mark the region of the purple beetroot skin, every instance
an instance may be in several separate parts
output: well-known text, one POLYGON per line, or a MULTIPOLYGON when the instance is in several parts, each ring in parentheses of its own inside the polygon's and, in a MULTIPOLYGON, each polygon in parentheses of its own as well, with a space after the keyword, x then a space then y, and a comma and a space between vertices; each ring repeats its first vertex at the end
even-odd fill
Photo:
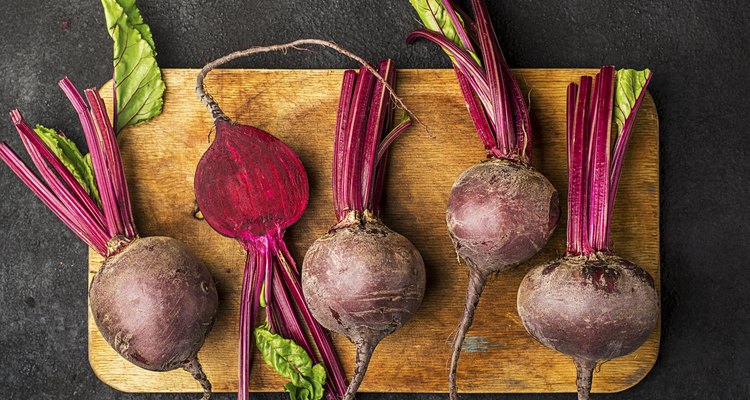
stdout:
POLYGON ((206 268, 182 242, 166 237, 145 237, 133 241, 120 253, 107 259, 92 281, 90 289, 90 306, 98 328, 109 344, 125 358, 143 368, 155 371, 167 371, 197 362, 196 356, 214 322, 218 304, 218 297, 214 281, 206 268))
POLYGON ((472 268, 483 274, 499 272, 530 259, 545 245, 554 230, 559 218, 559 198, 556 190, 543 175, 534 169, 511 161, 494 159, 476 165, 466 170, 456 179, 448 199, 446 214, 448 231, 458 255, 472 268))

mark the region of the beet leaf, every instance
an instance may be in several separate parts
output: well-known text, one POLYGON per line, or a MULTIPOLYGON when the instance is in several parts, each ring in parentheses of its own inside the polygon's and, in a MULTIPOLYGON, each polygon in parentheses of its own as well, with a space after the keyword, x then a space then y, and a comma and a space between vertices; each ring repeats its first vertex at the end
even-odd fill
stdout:
POLYGON ((314 364, 306 350, 292 340, 286 339, 272 331, 267 323, 255 329, 254 333, 258 348, 265 362, 270 366, 280 375, 291 380, 284 387, 290 395, 291 400, 321 400, 324 393, 323 386, 326 380, 325 369, 321 363, 314 364))
POLYGON ((91 197, 101 206, 101 202, 98 190, 96 186, 90 155, 83 155, 74 142, 53 129, 45 127, 41 125, 36 125, 34 131, 42 140, 45 144, 71 173, 76 180, 91 197))
POLYGON ((115 132, 119 133, 124 127, 138 124, 147 121, 160 114, 162 110, 165 87, 160 70, 156 62, 154 45, 150 30, 143 20, 133 0, 102 0, 108 31, 114 42, 114 107, 115 132))

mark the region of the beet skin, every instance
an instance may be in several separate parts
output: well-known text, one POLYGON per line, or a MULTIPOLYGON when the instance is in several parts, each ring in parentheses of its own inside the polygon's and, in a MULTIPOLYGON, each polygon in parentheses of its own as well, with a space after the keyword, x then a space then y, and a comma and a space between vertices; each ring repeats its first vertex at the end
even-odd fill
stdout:
POLYGON ((558 193, 547 178, 534 169, 512 161, 493 159, 473 166, 463 172, 455 181, 448 200, 446 215, 449 233, 458 254, 470 267, 486 274, 498 272, 526 261, 532 257, 545 245, 555 228, 560 215, 558 193))
POLYGON ((107 259, 92 281, 90 289, 90 307, 99 330, 110 345, 123 357, 142 368, 154 371, 167 371, 182 367, 195 375, 199 381, 206 380, 200 369, 196 356, 213 324, 217 312, 218 298, 214 282, 208 270, 182 242, 166 237, 145 237, 133 241, 118 254, 107 259))
POLYGON ((372 351, 381 339, 397 330, 416 312, 424 296, 426 277, 423 259, 418 251, 410 241, 372 217, 352 218, 355 212, 310 246, 304 259, 302 277, 304 295, 314 317, 326 328, 346 336, 358 347, 354 375, 345 399, 352 398, 364 376, 372 351))
POLYGON ((635 264, 616 256, 597 253, 590 256, 570 256, 532 268, 520 284, 517 298, 519 315, 527 331, 541 343, 573 358, 579 371, 579 387, 582 399, 587 399, 591 384, 591 375, 596 363, 629 354, 643 344, 653 330, 659 317, 659 303, 653 280, 649 274, 635 264))

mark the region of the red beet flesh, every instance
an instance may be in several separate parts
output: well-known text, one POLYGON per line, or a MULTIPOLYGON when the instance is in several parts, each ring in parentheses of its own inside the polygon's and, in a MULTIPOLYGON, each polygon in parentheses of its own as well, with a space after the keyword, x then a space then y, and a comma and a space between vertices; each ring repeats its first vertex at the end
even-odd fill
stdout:
POLYGON ((643 344, 655 327, 659 314, 659 303, 653 280, 649 274, 635 264, 616 256, 599 253, 589 256, 569 256, 531 269, 522 282, 518 292, 518 312, 527 331, 542 344, 572 357, 576 362, 579 375, 579 399, 588 399, 591 383, 591 374, 597 362, 607 360, 629 354, 643 344))
POLYGON ((416 312, 423 299, 426 282, 424 263, 420 253, 408 239, 390 229, 375 218, 353 218, 354 211, 349 217, 312 245, 305 256, 302 271, 302 281, 305 298, 315 318, 326 328, 346 336, 358 347, 354 376, 344 398, 351 400, 365 374, 372 351, 381 339, 397 330, 416 312))
POLYGON ((216 138, 201 159, 197 167, 194 181, 196 198, 206 220, 216 231, 225 236, 245 241, 287 228, 296 222, 304 211, 308 198, 308 183, 304 168, 299 159, 287 145, 277 138, 259 129, 250 126, 240 125, 219 118, 215 121, 216 138))
POLYGON ((210 387, 198 364, 197 354, 213 324, 217 312, 218 298, 214 282, 208 270, 180 241, 166 237, 148 237, 134 240, 118 254, 107 259, 92 281, 90 289, 90 305, 97 327, 109 344, 123 357, 142 368, 154 371, 167 371, 179 368, 187 369, 199 380, 208 395, 210 387))

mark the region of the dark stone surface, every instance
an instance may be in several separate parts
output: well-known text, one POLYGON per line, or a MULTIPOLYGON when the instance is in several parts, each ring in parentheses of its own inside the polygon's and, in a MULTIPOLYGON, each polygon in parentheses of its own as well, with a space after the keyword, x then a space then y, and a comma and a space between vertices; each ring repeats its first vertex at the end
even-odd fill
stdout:
MULTIPOLYGON (((511 67, 596 67, 604 63, 633 67, 651 66, 656 73, 651 88, 660 113, 662 182, 661 186, 663 338, 659 360, 651 373, 637 386, 621 394, 595 395, 596 399, 750 399, 750 292, 747 288, 750 275, 742 250, 750 233, 746 202, 750 194, 748 115, 750 12, 744 1, 535 1, 507 0, 491 2, 490 9, 511 67)), ((122 394, 98 381, 88 365, 86 335, 86 249, 4 166, 0 170, 0 394, 9 399, 194 399, 193 395, 122 394)), ((407 1, 155 1, 140 1, 141 10, 154 32, 161 67, 196 67, 227 52, 252 45, 278 43, 306 36, 332 39, 371 60, 393 56, 398 67, 449 67, 446 57, 431 44, 405 45, 404 36, 418 25, 407 1)), ((75 116, 55 83, 65 74, 80 86, 97 86, 111 76, 111 47, 98 1, 4 1, 0 18, 0 111, 19 107, 31 121, 67 130, 76 141, 83 142, 75 116)), ((234 63, 234 67, 293 68, 352 67, 353 63, 325 51, 263 56, 234 63)), ((22 147, 7 116, 0 119, 1 138, 17 149, 22 147)), ((444 395, 396 395, 364 394, 362 399, 448 398, 444 395)), ((551 395, 506 395, 507 399, 574 399, 574 394, 551 395)), ((258 398, 281 399, 286 395, 268 394, 258 398)), ((219 394, 216 399, 232 399, 232 394, 219 394)), ((465 396, 479 400, 496 396, 465 396)))

